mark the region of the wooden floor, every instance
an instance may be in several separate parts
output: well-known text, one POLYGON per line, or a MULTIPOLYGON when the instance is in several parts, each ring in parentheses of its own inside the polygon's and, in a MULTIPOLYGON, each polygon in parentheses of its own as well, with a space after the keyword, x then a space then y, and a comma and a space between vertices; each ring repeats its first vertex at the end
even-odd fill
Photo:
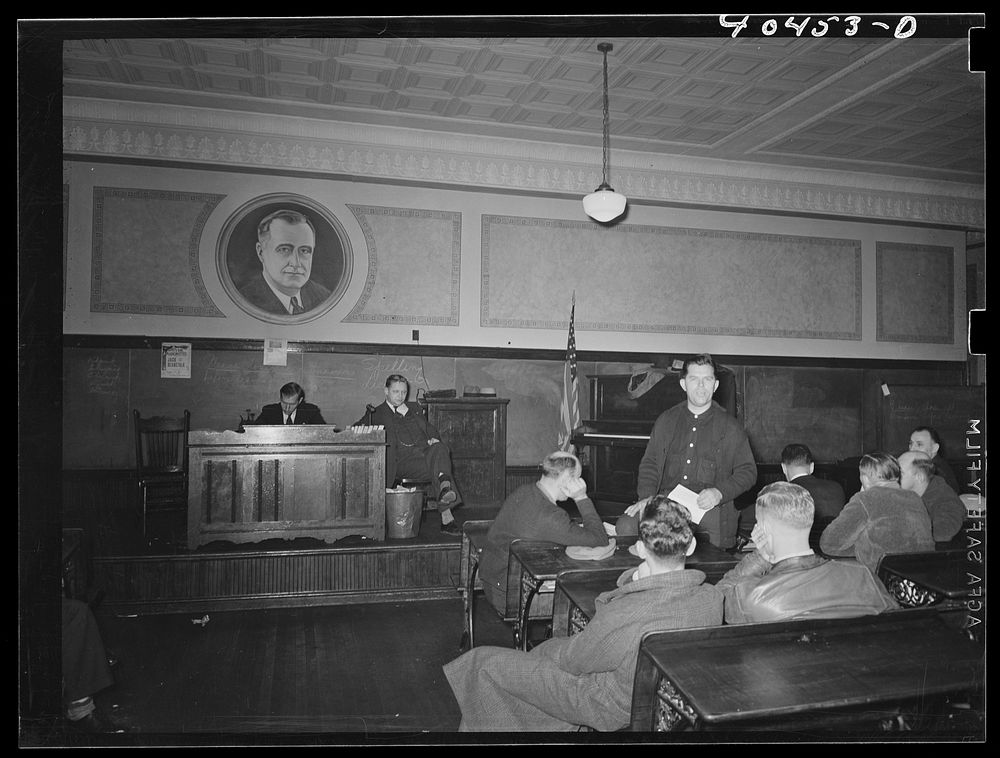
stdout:
MULTIPOLYGON (((97 616, 106 645, 120 661, 115 670, 116 684, 96 696, 98 706, 131 729, 127 734, 92 739, 66 730, 62 722, 22 721, 22 746, 47 747, 72 745, 171 746, 200 745, 240 746, 266 744, 365 745, 454 744, 469 741, 457 732, 461 714, 441 667, 460 654, 461 602, 457 599, 212 613, 198 618, 187 614, 120 617, 98 607, 97 616)), ((921 734, 917 740, 975 741, 984 731, 982 713, 956 708, 934 725, 930 737, 921 734)), ((511 629, 484 603, 477 603, 476 644, 511 647, 511 629)), ((678 741, 677 737, 617 733, 568 735, 560 741, 678 741)), ((547 735, 476 735, 476 741, 545 741, 547 735)), ((539 642, 546 630, 539 624, 531 634, 539 642)), ((762 740, 781 740, 795 735, 761 735, 762 740)), ((840 740, 837 734, 803 739, 840 740)), ((689 743, 700 735, 681 735, 680 740, 689 743)), ((724 736, 714 735, 712 742, 727 742, 724 736)))
MULTIPOLYGON (((462 626, 462 605, 457 596, 454 600, 424 601, 213 613, 198 618, 185 614, 122 618, 99 608, 97 614, 106 646, 118 657, 115 685, 96 696, 99 707, 133 729, 129 734, 97 740, 69 733, 59 724, 26 724, 38 746, 68 744, 237 745, 280 742, 329 744, 366 742, 384 744, 454 740, 461 715, 441 668, 458 655, 462 626)), ((485 603, 478 603, 476 632, 479 644, 511 645, 511 631, 485 603)))

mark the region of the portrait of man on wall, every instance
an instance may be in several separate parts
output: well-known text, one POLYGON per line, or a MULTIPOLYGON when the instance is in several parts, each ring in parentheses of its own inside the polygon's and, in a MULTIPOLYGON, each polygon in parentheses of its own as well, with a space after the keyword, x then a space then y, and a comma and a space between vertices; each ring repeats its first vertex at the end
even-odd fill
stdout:
POLYGON ((256 318, 274 323, 298 323, 316 318, 335 304, 346 290, 352 266, 350 246, 345 233, 335 218, 325 209, 307 198, 289 195, 275 195, 257 199, 243 206, 228 222, 220 240, 218 266, 223 285, 236 304, 256 318))

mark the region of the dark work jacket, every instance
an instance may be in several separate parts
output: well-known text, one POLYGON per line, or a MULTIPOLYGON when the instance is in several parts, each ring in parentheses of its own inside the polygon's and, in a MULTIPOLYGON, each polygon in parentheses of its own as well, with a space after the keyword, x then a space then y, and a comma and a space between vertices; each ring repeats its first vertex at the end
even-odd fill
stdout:
POLYGON ((354 426, 367 425, 376 425, 385 427, 387 448, 386 459, 386 485, 391 487, 396 479, 397 460, 400 454, 400 447, 411 447, 421 451, 428 447, 427 440, 432 438, 441 440, 440 432, 424 417, 419 403, 406 401, 408 411, 405 417, 401 417, 386 401, 376 407, 370 418, 367 414, 356 422, 354 426))
POLYGON ((775 621, 803 618, 841 618, 876 614, 898 607, 881 583, 862 565, 853 560, 831 560, 814 554, 787 558, 772 565, 754 550, 717 582, 716 587, 723 592, 726 624, 775 621))
POLYGON ((953 469, 950 464, 939 455, 937 455, 931 460, 935 465, 937 475, 941 476, 945 481, 956 493, 961 494, 962 490, 958 482, 953 469))
MULTIPOLYGON (((299 404, 295 412, 294 425, 325 425, 326 422, 323 418, 319 408, 313 404, 304 402, 299 404)), ((253 425, 284 425, 284 416, 279 403, 265 405, 262 409, 260 415, 254 420, 253 425)))

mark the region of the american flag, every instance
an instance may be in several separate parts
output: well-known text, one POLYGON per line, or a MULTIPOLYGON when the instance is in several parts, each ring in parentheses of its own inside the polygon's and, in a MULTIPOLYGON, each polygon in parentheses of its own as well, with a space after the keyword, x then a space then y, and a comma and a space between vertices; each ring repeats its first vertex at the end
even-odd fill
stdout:
POLYGON ((571 309, 566 356, 563 375, 563 386, 561 410, 561 427, 558 437, 558 446, 561 451, 573 452, 573 446, 571 442, 573 430, 579 426, 581 422, 579 408, 579 388, 574 320, 575 320, 575 293, 574 291, 571 309))

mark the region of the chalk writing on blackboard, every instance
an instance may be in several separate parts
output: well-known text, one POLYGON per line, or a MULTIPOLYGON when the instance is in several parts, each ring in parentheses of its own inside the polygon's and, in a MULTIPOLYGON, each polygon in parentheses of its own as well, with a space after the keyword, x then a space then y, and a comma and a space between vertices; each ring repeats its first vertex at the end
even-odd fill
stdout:
POLYGON ((386 357, 378 356, 368 358, 363 361, 366 372, 366 376, 363 381, 363 386, 368 389, 384 388, 387 376, 394 374, 399 374, 407 378, 410 384, 411 400, 417 386, 424 384, 423 370, 418 361, 414 361, 403 357, 386 357))
POLYGON ((109 395, 116 395, 119 387, 121 368, 117 360, 92 357, 87 361, 87 382, 88 392, 92 394, 109 395))
POLYGON ((206 365, 202 379, 204 384, 212 386, 239 387, 256 387, 262 385, 261 371, 248 367, 245 360, 234 359, 229 361, 215 354, 209 354, 206 359, 206 365))

